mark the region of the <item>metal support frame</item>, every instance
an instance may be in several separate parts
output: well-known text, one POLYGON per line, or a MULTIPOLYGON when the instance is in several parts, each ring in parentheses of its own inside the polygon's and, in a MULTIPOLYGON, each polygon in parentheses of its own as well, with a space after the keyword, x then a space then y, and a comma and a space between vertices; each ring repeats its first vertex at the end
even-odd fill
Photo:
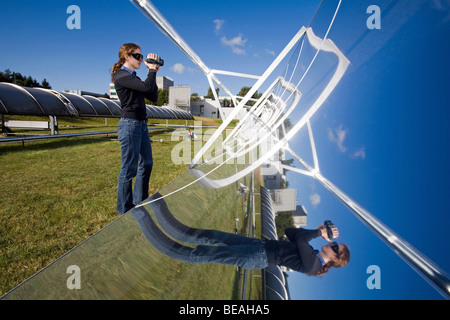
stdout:
POLYGON ((49 124, 51 132, 51 135, 58 135, 58 120, 56 116, 49 116, 49 124))

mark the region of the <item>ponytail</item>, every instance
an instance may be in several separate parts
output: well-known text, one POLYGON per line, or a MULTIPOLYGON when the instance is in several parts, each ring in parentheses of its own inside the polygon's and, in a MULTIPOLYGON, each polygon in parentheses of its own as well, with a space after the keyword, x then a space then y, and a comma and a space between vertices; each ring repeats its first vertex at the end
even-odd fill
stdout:
POLYGON ((322 276, 326 274, 330 268, 334 266, 334 262, 332 261, 330 261, 318 271, 317 272, 312 274, 307 274, 310 276, 322 276))
POLYGON ((125 43, 120 47, 119 52, 119 58, 118 62, 113 65, 111 75, 111 79, 113 83, 114 81, 114 77, 116 73, 124 64, 126 60, 125 58, 125 54, 130 54, 134 52, 135 50, 140 49, 140 46, 136 44, 132 43, 125 43))
POLYGON ((113 65, 112 72, 112 74, 111 81, 114 82, 114 77, 117 71, 122 67, 124 63, 123 59, 119 59, 119 61, 113 65))

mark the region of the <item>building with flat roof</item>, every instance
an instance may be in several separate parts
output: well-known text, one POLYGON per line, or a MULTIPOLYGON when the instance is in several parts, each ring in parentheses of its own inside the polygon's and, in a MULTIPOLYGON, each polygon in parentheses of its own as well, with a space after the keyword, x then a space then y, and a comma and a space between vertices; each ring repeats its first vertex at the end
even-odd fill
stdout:
POLYGON ((218 118, 220 117, 219 113, 220 103, 212 99, 202 99, 195 101, 191 101, 191 113, 196 116, 206 117, 213 118, 218 118))
POLYGON ((294 223, 295 227, 300 228, 298 227, 306 226, 307 224, 307 213, 306 208, 302 205, 298 205, 296 206, 296 210, 293 214, 294 223))
POLYGON ((164 76, 157 76, 156 79, 156 83, 158 87, 158 89, 164 89, 169 90, 169 88, 174 86, 174 80, 168 77, 164 76))
POLYGON ((283 212, 292 211, 296 210, 296 206, 297 190, 295 189, 270 189, 269 192, 271 196, 273 203, 272 205, 275 212, 283 212))
POLYGON ((169 107, 176 110, 180 110, 188 112, 190 112, 190 86, 173 86, 169 87, 169 107))
POLYGON ((118 98, 114 83, 111 82, 110 85, 110 99, 117 100, 119 100, 119 98, 118 98))

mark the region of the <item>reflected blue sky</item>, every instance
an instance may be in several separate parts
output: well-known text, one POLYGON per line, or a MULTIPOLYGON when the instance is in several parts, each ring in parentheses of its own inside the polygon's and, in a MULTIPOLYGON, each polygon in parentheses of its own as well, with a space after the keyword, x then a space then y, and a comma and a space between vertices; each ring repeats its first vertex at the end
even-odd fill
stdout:
MULTIPOLYGON (((354 12, 362 12, 366 3, 343 5, 341 19, 337 21, 330 36, 344 52, 351 62, 348 72, 328 101, 329 106, 312 122, 322 173, 340 188, 446 270, 450 267, 449 256, 445 249, 448 243, 444 234, 436 226, 448 222, 447 181, 449 174, 446 164, 449 159, 447 144, 449 134, 446 129, 449 118, 447 89, 449 83, 448 2, 415 2, 414 5, 400 1, 378 1, 382 14, 382 30, 368 30, 364 25, 366 16, 355 18, 354 12)), ((290 185, 299 187, 299 201, 308 204, 310 224, 314 225, 331 216, 341 228, 341 241, 349 243, 352 254, 352 264, 319 280, 292 275, 290 281, 293 297, 329 299, 337 298, 366 299, 441 299, 438 294, 364 226, 344 207, 317 183, 294 174, 288 174, 290 185), (381 272, 381 290, 368 290, 366 283, 369 276, 366 271, 370 265, 379 265, 381 272), (316 206, 311 203, 310 195, 315 195, 316 206)))

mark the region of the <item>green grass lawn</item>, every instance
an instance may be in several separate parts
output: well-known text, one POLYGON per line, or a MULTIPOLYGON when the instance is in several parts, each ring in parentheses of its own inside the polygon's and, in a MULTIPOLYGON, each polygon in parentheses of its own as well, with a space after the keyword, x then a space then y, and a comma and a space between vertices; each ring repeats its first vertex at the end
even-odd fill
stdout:
MULTIPOLYGON (((96 137, 56 139, 20 144, 0 144, 0 155, 1 181, 0 188, 0 295, 8 291, 117 218, 116 205, 117 180, 121 164, 119 143, 115 135, 107 137, 96 137)), ((150 183, 150 194, 154 193, 187 170, 184 164, 176 165, 169 161, 172 148, 177 142, 170 142, 170 133, 159 131, 151 133, 153 141, 164 139, 164 143, 158 142, 153 143, 154 168, 150 183)), ((96 130, 100 131, 115 130, 119 119, 108 119, 107 127, 103 119, 60 119, 60 133, 64 133, 96 130)))

